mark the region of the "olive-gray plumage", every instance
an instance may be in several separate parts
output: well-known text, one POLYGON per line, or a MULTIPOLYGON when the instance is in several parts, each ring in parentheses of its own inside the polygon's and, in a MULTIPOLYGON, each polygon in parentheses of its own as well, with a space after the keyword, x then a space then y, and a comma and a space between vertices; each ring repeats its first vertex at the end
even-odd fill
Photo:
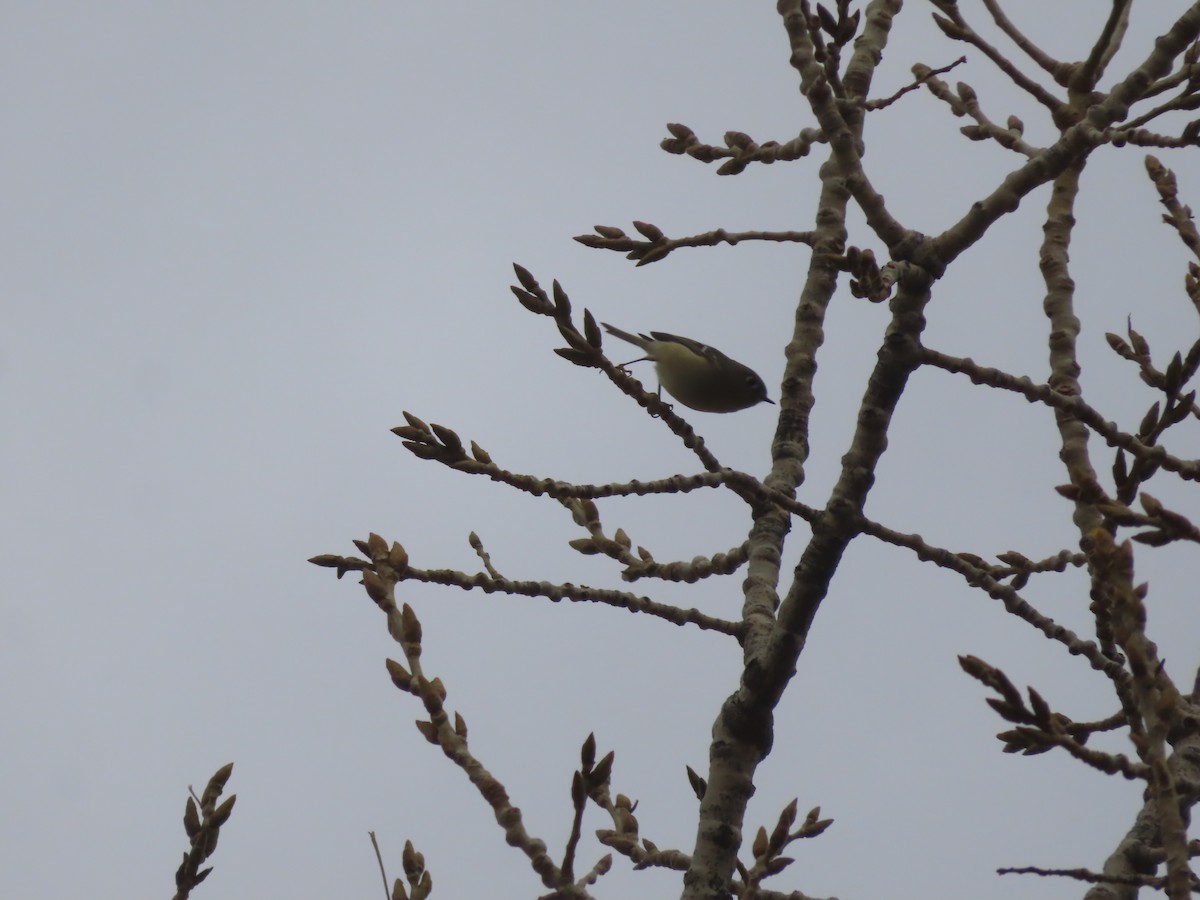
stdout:
POLYGON ((765 383, 754 371, 713 348, 691 339, 663 332, 652 332, 648 334, 632 334, 605 323, 601 323, 609 333, 644 350, 648 359, 654 362, 660 385, 676 400, 689 408, 706 412, 727 413, 747 408, 761 402, 774 403, 768 398, 765 383))

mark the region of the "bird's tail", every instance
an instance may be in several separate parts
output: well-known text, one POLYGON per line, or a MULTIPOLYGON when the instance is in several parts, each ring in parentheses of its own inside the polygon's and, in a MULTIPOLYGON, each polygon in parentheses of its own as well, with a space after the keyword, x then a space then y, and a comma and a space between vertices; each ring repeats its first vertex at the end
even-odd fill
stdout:
POLYGON ((644 350, 648 350, 652 339, 645 335, 628 333, 607 323, 601 323, 604 329, 614 336, 627 342, 639 347, 644 350))

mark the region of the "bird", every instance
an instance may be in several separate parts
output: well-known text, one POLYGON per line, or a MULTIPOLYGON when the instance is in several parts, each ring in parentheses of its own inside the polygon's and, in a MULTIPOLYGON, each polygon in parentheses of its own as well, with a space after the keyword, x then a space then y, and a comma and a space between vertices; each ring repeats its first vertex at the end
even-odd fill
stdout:
POLYGON ((720 413, 735 412, 763 402, 775 404, 768 396, 766 384, 752 369, 732 359, 714 348, 694 340, 665 332, 652 332, 648 334, 633 334, 606 323, 602 323, 605 330, 614 336, 644 350, 648 355, 632 362, 650 360, 654 362, 661 389, 685 406, 698 411, 720 413))

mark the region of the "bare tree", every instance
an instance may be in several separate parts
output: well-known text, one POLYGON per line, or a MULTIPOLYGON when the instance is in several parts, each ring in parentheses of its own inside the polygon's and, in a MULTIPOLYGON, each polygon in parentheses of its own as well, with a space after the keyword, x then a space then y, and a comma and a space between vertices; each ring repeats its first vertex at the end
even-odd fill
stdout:
MULTIPOLYGON (((775 828, 743 834, 758 767, 773 750, 774 717, 848 546, 855 540, 882 542, 959 576, 965 591, 984 592, 1030 629, 1088 663, 1111 690, 1113 713, 1101 721, 1076 721, 1033 688, 1022 692, 996 664, 964 654, 960 667, 990 691, 989 704, 1006 724, 1000 737, 1007 752, 1068 754, 1084 766, 1145 783, 1145 802, 1123 839, 1094 869, 1026 869, 1030 874, 1066 876, 1090 884, 1087 897, 1132 897, 1148 886, 1180 899, 1195 890, 1187 829, 1192 806, 1200 796, 1200 715, 1195 688, 1172 681, 1145 627, 1148 589, 1134 580, 1135 551, 1200 540, 1200 528, 1143 489, 1157 475, 1171 492, 1200 478, 1200 462, 1170 450, 1165 433, 1200 416, 1190 384, 1200 366, 1200 340, 1173 349, 1165 365, 1132 325, 1108 344, 1158 396, 1134 428, 1111 422, 1102 400, 1085 400, 1077 342, 1080 326, 1069 257, 1084 166, 1101 149, 1194 148, 1200 141, 1200 121, 1183 124, 1170 133, 1151 130, 1200 105, 1200 2, 1176 12, 1143 60, 1126 72, 1105 78, 1130 24, 1131 0, 1114 0, 1085 60, 1064 62, 1030 40, 993 0, 968 14, 953 0, 930 0, 938 27, 952 43, 967 45, 1042 107, 1057 137, 1041 147, 1027 141, 1021 120, 988 115, 970 85, 951 86, 941 77, 958 65, 913 65, 913 83, 887 97, 872 96, 872 82, 902 2, 872 0, 860 10, 841 0, 831 9, 802 0, 779 0, 778 9, 812 122, 790 140, 758 142, 737 131, 710 145, 683 124, 670 124, 662 148, 736 174, 757 163, 796 163, 820 153, 820 194, 811 231, 707 232, 674 239, 650 223, 635 222, 636 235, 608 225, 575 239, 587 246, 624 253, 642 267, 679 249, 758 241, 804 244, 811 252, 789 341, 770 473, 763 479, 725 467, 683 416, 610 359, 591 311, 578 316, 561 284, 548 288, 520 265, 513 292, 525 310, 552 321, 567 345, 558 354, 578 367, 595 368, 680 439, 702 471, 653 480, 585 485, 506 469, 477 444, 412 415, 394 431, 416 457, 562 504, 581 532, 570 544, 577 552, 611 558, 624 580, 689 582, 742 572, 744 603, 737 619, 719 618, 623 590, 505 578, 473 534, 481 570, 474 573, 416 566, 401 545, 374 534, 355 543, 363 556, 321 555, 312 563, 360 575, 368 596, 383 610, 403 658, 386 663, 394 683, 425 706, 419 728, 475 785, 512 846, 524 853, 551 897, 587 897, 614 857, 579 863, 585 813, 594 804, 612 818, 598 839, 638 868, 663 867, 681 872, 683 898, 806 896, 764 884, 789 866, 788 845, 823 833, 831 821, 783 800, 775 828), (613 789, 613 751, 601 755, 593 738, 586 739, 572 789, 573 818, 566 850, 556 859, 530 831, 503 786, 471 751, 464 718, 446 708, 447 688, 421 664, 422 632, 415 612, 395 599, 401 581, 607 605, 726 635, 742 647, 743 673, 716 710, 706 774, 687 770, 699 804, 694 848, 662 848, 640 834, 632 800, 613 789), (985 390, 1021 396, 1057 425, 1064 497, 1078 535, 1078 545, 1039 560, 1011 550, 985 557, 936 545, 864 513, 899 405, 921 369, 942 370, 985 390), (1049 371, 1041 381, 939 351, 922 340, 941 278, 1036 190, 1049 185, 1040 251, 1049 371), (863 130, 872 113, 910 100, 925 90, 955 116, 968 118, 965 138, 1011 150, 1018 162, 984 197, 963 199, 958 220, 938 234, 923 234, 898 218, 874 186, 863 130), (835 485, 820 502, 802 502, 816 372, 828 311, 838 291, 886 305, 890 313, 835 485), (661 561, 601 518, 604 498, 686 493, 704 488, 727 490, 743 501, 753 523, 743 544, 687 562, 661 561), (1078 635, 1038 609, 1023 592, 1030 582, 1070 570, 1087 572, 1094 633, 1078 635), (1127 736, 1133 756, 1088 747, 1089 738, 1109 731, 1127 736), (1010 49, 986 41, 971 16, 987 15, 1010 49), (781 562, 790 539, 803 545, 789 573, 781 562), (856 207, 867 230, 852 241, 848 224, 856 207)), ((1149 155, 1144 168, 1166 211, 1163 220, 1200 260, 1200 238, 1169 169, 1149 155)), ((433 885, 423 859, 409 846, 394 897, 425 897, 433 885)), ((1186 299, 1200 312, 1200 265, 1192 262, 1183 278, 1186 299)))

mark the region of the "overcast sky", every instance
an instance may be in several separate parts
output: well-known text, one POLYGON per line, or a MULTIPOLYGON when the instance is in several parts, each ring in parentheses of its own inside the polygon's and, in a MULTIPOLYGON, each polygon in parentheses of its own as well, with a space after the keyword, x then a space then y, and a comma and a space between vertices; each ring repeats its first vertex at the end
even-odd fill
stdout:
MULTIPOLYGON (((696 472, 695 458, 597 373, 563 363, 551 321, 527 314, 508 293, 516 260, 606 322, 693 335, 754 366, 776 396, 808 250, 787 244, 689 250, 643 269, 570 240, 595 225, 650 220, 674 237, 713 229, 810 229, 821 154, 721 179, 712 167, 658 150, 667 122, 684 122, 714 144, 727 129, 785 141, 812 123, 773 3, 611 2, 6 3, 0 37, 3 328, 0 332, 2 562, 0 896, 19 898, 168 896, 185 839, 181 821, 186 792, 231 760, 237 805, 198 897, 372 897, 381 889, 367 830, 376 830, 392 878, 406 838, 425 854, 439 897, 531 898, 545 892, 459 771, 416 733, 417 702, 391 686, 382 660, 401 655, 363 589, 304 562, 375 531, 406 546, 417 567, 478 569, 466 535, 475 530, 505 575, 621 588, 615 563, 566 548, 581 533, 557 505, 414 459, 389 432, 407 410, 477 441, 505 468, 588 483, 696 472)), ((1115 711, 1104 680, 954 577, 862 538, 847 553, 777 718, 775 753, 763 766, 747 826, 770 825, 792 797, 836 820, 773 885, 823 897, 1074 898, 1077 884, 993 874, 998 866, 1099 867, 1138 810, 1141 790, 1053 755, 1004 757, 983 690, 958 670, 957 653, 983 656, 1078 720, 1115 711)), ((616 755, 613 788, 639 800, 641 832, 660 846, 692 851, 696 805, 683 766, 706 771, 710 723, 739 676, 740 651, 731 640, 606 608, 406 585, 400 593, 424 622, 426 671, 442 678, 480 756, 558 857, 570 824, 569 779, 587 733, 616 755)), ((943 373, 918 373, 901 404, 868 514, 952 550, 1045 557, 1076 544, 1051 414, 1010 396, 991 396, 943 373)), ((1131 431, 1154 397, 1104 343, 1131 315, 1162 363, 1195 340, 1196 317, 1181 293, 1187 254, 1164 225, 1138 149, 1104 150, 1086 168, 1073 263, 1079 294, 1084 389, 1090 402, 1131 431)), ((936 286, 928 345, 1044 380, 1047 342, 1037 255, 1047 191, 1038 191, 936 286)), ((899 220, 929 234, 944 229, 1021 161, 1000 147, 967 142, 946 107, 920 91, 869 119, 867 167, 899 220)), ((830 310, 804 501, 822 506, 839 464, 888 312, 842 292, 830 310)), ((665 560, 713 554, 745 539, 746 513, 728 494, 606 502, 604 519, 665 560)), ((993 120, 1020 114, 1033 144, 1054 139, 1041 110, 1003 85, 982 55, 947 42, 915 1, 901 15, 874 86, 881 97, 908 83, 910 65, 970 60, 948 77, 974 85, 993 120)), ((1152 633, 1173 677, 1188 686, 1198 661, 1194 581, 1175 549, 1139 555, 1152 633)), ((765 475, 776 409, 764 405, 730 416, 689 416, 725 465, 765 475)), ((1107 4, 1020 0, 1010 13, 1056 57, 1081 57, 1107 4)), ((1087 581, 1069 574, 1030 585, 1028 599, 1071 628, 1089 632, 1087 581)), ((638 593, 736 618, 742 576, 689 587, 637 584, 638 593)), ((620 858, 595 894, 630 900, 678 895, 676 874, 632 872, 620 858)), ((1114 73, 1127 71, 1184 3, 1141 4, 1114 73)), ((1162 151, 1192 205, 1200 203, 1196 153, 1162 151)), ((1198 505, 1164 479, 1150 490, 1188 514, 1198 505)), ((797 522, 783 564, 794 565, 807 530, 797 522)), ((580 869, 607 850, 585 840, 580 869)), ((852 242, 882 250, 858 224, 852 242)), ((584 835, 609 824, 590 811, 584 835)), ((1112 460, 1094 441, 1098 470, 1112 460)))

